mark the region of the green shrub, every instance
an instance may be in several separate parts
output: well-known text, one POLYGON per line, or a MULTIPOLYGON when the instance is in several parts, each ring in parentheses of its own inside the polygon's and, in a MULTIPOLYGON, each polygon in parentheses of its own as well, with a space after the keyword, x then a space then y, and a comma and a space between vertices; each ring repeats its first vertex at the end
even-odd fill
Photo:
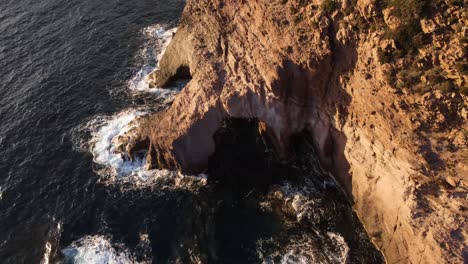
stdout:
POLYGON ((450 81, 445 81, 441 83, 440 83, 435 86, 435 89, 439 90, 444 93, 448 93, 452 91, 454 87, 453 83, 450 81))
POLYGON ((298 13, 294 18, 295 19, 293 20, 295 24, 296 22, 296 24, 303 20, 303 15, 302 13, 298 13))
POLYGON ((413 87, 413 91, 416 93, 421 94, 423 94, 429 91, 430 89, 431 88, 426 85, 422 83, 420 83, 418 84, 413 87))
POLYGON ((423 39, 416 38, 418 39, 412 39, 416 36, 419 35, 422 31, 418 20, 414 20, 402 25, 398 28, 391 32, 390 31, 390 36, 395 42, 397 46, 402 52, 403 56, 407 54, 415 51, 415 50, 422 42, 418 42, 423 39), (415 41, 418 41, 416 44, 415 41))
POLYGON ((291 14, 296 14, 298 11, 295 7, 291 5, 289 8, 291 14))
POLYGON ((393 55, 389 52, 382 50, 384 49, 378 48, 377 53, 379 60, 382 63, 389 63, 393 61, 393 55))
POLYGON ((405 81, 408 85, 409 86, 415 85, 421 82, 421 77, 422 73, 419 69, 413 68, 412 68, 408 70, 407 75, 405 81))
POLYGON ((455 17, 450 17, 448 21, 450 26, 451 25, 452 25, 456 23, 457 21, 458 23, 458 19, 455 17))
POLYGON ((416 48, 420 48, 430 43, 430 36, 422 33, 415 35, 412 39, 413 47, 416 48))
POLYGON ((428 36, 423 35, 420 23, 420 17, 430 17, 432 12, 431 7, 431 0, 388 0, 383 4, 386 6, 393 7, 393 14, 401 20, 401 27, 389 32, 389 37, 395 40, 397 46, 402 52, 402 56, 415 51, 416 49, 428 44, 429 40, 430 40, 428 36))
POLYGON ((464 62, 457 62, 459 63, 455 64, 455 69, 460 73, 465 75, 468 74, 468 63, 464 62))
POLYGON ((357 21, 358 21, 357 25, 358 29, 362 30, 363 31, 367 31, 370 27, 369 22, 362 16, 358 16, 357 21))
POLYGON ((394 14, 398 17, 404 22, 410 21, 414 19, 417 19, 421 17, 427 17, 431 16, 432 12, 431 7, 431 0, 387 0, 385 5, 389 6, 394 7, 394 14))
POLYGON ((385 77, 384 77, 386 82, 391 86, 395 87, 397 83, 397 79, 396 74, 394 69, 391 69, 391 70, 385 73, 385 77))
POLYGON ((448 3, 451 6, 460 6, 460 7, 464 5, 464 0, 449 0, 448 3))
POLYGON ((310 2, 307 0, 299 0, 298 5, 299 3, 299 6, 303 7, 301 6, 305 6, 310 2))
POLYGON ((326 13, 329 14, 333 13, 337 7, 337 3, 336 0, 325 0, 321 5, 321 10, 326 13))
POLYGON ((460 93, 466 96, 468 96, 468 85, 464 85, 466 86, 460 87, 460 93))
POLYGON ((426 71, 425 75, 428 81, 429 82, 434 85, 442 82, 445 80, 443 76, 441 74, 442 69, 439 67, 435 67, 431 69, 427 71, 426 71))
POLYGON ((458 36, 458 40, 459 40, 461 44, 465 46, 468 42, 468 38, 465 36, 460 35, 458 36))

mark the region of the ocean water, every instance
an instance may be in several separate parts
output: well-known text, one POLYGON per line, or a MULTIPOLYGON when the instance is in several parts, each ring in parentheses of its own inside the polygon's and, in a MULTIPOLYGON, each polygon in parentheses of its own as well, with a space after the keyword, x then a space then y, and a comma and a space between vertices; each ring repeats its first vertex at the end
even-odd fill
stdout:
POLYGON ((181 81, 168 89, 149 88, 144 78, 158 66, 158 60, 176 30, 178 20, 186 1, 170 0, 101 1, 95 0, 3 0, 0 11, 0 263, 380 263, 383 259, 370 242, 337 186, 315 160, 311 169, 282 168, 281 173, 273 168, 252 169, 250 165, 225 173, 214 170, 198 175, 188 175, 166 170, 144 171, 144 153, 136 161, 129 161, 114 153, 115 138, 131 128, 133 118, 166 109, 187 81, 181 81), (295 181, 286 176, 275 182, 264 181, 258 189, 249 179, 262 175, 293 174, 301 174, 301 180, 295 181))
POLYGON ((0 194, 0 263, 40 263, 44 256, 47 242, 52 245, 51 255, 57 255, 60 250, 86 234, 98 233, 102 231, 100 212, 110 198, 107 190, 95 186, 100 176, 94 172, 93 156, 90 152, 76 151, 74 130, 97 116, 111 116, 130 107, 155 104, 158 99, 152 97, 132 94, 128 84, 142 68, 156 67, 141 53, 153 39, 149 39, 145 31, 157 27, 155 31, 174 28, 186 2, 174 0, 99 1, 93 0, 23 0, 17 1, 3 0, 0 5, 0 194), (59 236, 57 229, 59 222, 63 227, 59 236))

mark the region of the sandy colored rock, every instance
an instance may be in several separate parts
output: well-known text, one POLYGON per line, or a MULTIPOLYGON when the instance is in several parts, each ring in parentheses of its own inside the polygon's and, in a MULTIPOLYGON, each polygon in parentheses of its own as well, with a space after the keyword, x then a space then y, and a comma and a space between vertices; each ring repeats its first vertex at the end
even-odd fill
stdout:
POLYGON ((453 187, 457 187, 458 184, 456 180, 450 176, 446 178, 446 182, 451 186, 453 187))
POLYGON ((390 7, 391 8, 387 8, 382 11, 384 18, 384 20, 387 25, 390 29, 396 29, 400 27, 401 25, 401 20, 393 14, 394 10, 394 8, 390 7))
MULTIPOLYGON (((365 31, 358 32, 320 11, 320 3, 304 3, 298 0, 282 1, 261 0, 251 1, 189 0, 180 21, 179 29, 161 61, 159 70, 150 77, 152 86, 163 86, 181 70, 188 68, 192 78, 168 110, 144 119, 139 130, 122 139, 122 148, 130 153, 143 147, 138 142, 148 142, 148 168, 167 168, 193 172, 203 171, 216 147, 212 138, 225 117, 256 118, 261 122, 262 133, 269 134, 280 156, 287 157, 290 137, 305 129, 313 135, 322 164, 334 174, 353 202, 356 210, 377 247, 383 251, 389 263, 461 263, 466 260, 466 235, 454 236, 455 230, 467 230, 467 215, 466 208, 468 172, 463 164, 467 164, 467 146, 455 131, 468 131, 466 118, 460 114, 467 104, 467 98, 457 93, 455 97, 446 94, 431 92, 420 98, 404 90, 399 92, 388 83, 388 74, 394 65, 383 64, 379 61, 378 48, 382 45, 391 50, 396 44, 383 40, 379 32, 365 31), (444 179, 452 179, 463 184, 453 186, 444 179)), ((401 23, 388 9, 383 11, 385 22, 394 30, 401 23)), ((360 13, 368 18, 373 14, 362 4, 372 1, 358 1, 362 7, 349 15, 355 17, 360 13)), ((455 51, 442 56, 449 58, 459 53, 455 51)))
POLYGON ((425 34, 432 33, 436 30, 436 26, 435 22, 429 19, 423 19, 420 21, 422 30, 425 34))
POLYGON ((357 7, 361 15, 367 19, 369 19, 377 15, 377 5, 376 7, 377 1, 375 0, 357 0, 357 7))

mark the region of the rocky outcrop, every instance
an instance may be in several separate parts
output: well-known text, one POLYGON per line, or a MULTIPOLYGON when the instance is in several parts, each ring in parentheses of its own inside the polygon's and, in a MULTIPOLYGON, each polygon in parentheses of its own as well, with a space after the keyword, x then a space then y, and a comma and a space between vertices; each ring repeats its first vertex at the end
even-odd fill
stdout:
POLYGON ((191 80, 175 100, 169 109, 140 121, 140 129, 134 130, 122 139, 122 150, 131 153, 148 145, 148 168, 168 168, 191 172, 202 172, 216 147, 212 137, 226 117, 259 119, 281 157, 287 158, 291 136, 305 129, 313 135, 323 165, 332 171, 354 203, 357 212, 375 243, 384 253, 389 263, 456 263, 467 261, 466 204, 468 182, 467 153, 467 97, 457 92, 443 94, 431 90, 422 96, 398 90, 387 80, 393 65, 384 62, 379 52, 383 46, 393 51, 396 47, 395 43, 385 38, 383 32, 368 26, 374 19, 387 22, 392 15, 377 15, 376 1, 358 1, 358 9, 346 1, 336 3, 336 11, 324 7, 323 1, 236 1, 198 0, 188 2, 181 19, 178 31, 162 58, 159 69, 149 77, 152 86, 163 86, 176 78, 191 76, 191 80), (368 2, 373 6, 367 7, 360 2, 368 2))
POLYGON ((190 68, 192 80, 177 98, 169 110, 152 118, 151 123, 156 125, 150 129, 151 146, 148 164, 161 167, 171 167, 189 171, 201 171, 206 165, 207 159, 214 150, 213 136, 224 117, 257 118, 266 124, 269 133, 282 154, 286 155, 290 136, 300 131, 326 113, 321 111, 332 70, 332 56, 330 34, 331 22, 326 16, 309 6, 308 14, 309 20, 291 12, 284 12, 287 6, 280 3, 227 3, 203 1, 198 3, 188 2, 177 33, 162 59, 158 70, 149 77, 152 86, 164 86, 182 68, 190 68), (315 34, 306 33, 309 28, 316 26, 315 34), (271 14, 265 13, 266 8, 271 14))

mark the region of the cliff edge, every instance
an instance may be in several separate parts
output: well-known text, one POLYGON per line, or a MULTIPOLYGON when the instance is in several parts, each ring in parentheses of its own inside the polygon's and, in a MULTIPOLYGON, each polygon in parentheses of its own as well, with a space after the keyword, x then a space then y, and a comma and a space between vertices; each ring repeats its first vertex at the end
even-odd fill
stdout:
POLYGON ((131 156, 137 150, 148 149, 147 167, 177 169, 188 172, 200 172, 205 169, 209 158, 216 148, 212 137, 226 117, 257 119, 275 146, 279 155, 287 160, 290 137, 305 130, 313 136, 322 164, 332 172, 353 201, 355 209, 377 247, 381 249, 389 263, 459 263, 468 261, 467 226, 468 151, 467 146, 468 84, 467 45, 468 9, 464 1, 345 0, 341 1, 264 0, 254 1, 188 0, 178 30, 161 60, 159 69, 151 74, 149 81, 152 86, 162 87, 179 78, 192 78, 168 110, 139 120, 140 126, 121 138, 122 150, 131 156))

